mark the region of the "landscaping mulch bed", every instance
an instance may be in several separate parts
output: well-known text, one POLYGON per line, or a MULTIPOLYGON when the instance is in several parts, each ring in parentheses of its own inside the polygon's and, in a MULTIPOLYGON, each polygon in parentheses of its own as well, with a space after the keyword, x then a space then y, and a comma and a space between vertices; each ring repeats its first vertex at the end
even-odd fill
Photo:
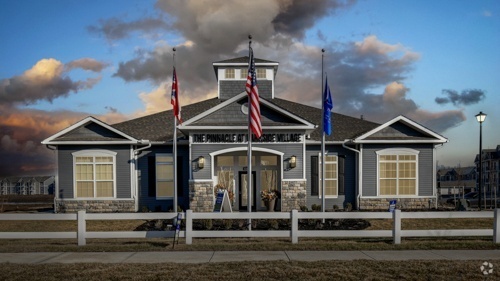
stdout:
MULTIPOLYGON (((299 230, 362 230, 368 228, 371 224, 367 220, 357 219, 326 219, 324 222, 320 219, 304 219, 299 221, 299 230)), ((223 220, 219 219, 208 220, 193 220, 193 230, 248 230, 248 220, 242 219, 235 220, 230 219, 223 220)), ((290 230, 291 226, 289 220, 273 219, 255 219, 251 221, 253 231, 254 230, 290 230)), ((170 220, 149 220, 136 228, 135 231, 156 231, 168 229, 173 226, 173 222, 170 220)), ((185 225, 180 226, 184 229, 185 225)))

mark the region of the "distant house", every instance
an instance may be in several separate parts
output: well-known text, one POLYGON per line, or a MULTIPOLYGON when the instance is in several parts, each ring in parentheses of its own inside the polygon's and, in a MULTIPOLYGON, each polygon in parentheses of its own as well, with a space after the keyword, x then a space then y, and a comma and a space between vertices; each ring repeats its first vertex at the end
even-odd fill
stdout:
POLYGON ((57 160, 56 191, 56 212, 72 212, 82 209, 92 212, 170 211, 176 197, 180 208, 202 212, 213 211, 215 190, 220 187, 230 190, 233 211, 266 210, 265 203, 259 199, 263 190, 278 190, 281 195, 276 208, 282 212, 320 204, 325 200, 325 209, 350 205, 358 209, 388 209, 390 200, 397 199, 405 209, 429 208, 429 202, 436 202, 436 164, 435 147, 447 142, 446 138, 404 116, 398 116, 382 124, 335 113, 331 117, 333 134, 326 137, 326 168, 324 193, 322 185, 321 125, 322 109, 275 97, 275 80, 279 62, 256 59, 263 137, 252 141, 252 174, 248 175, 247 155, 248 109, 245 87, 248 64, 248 56, 213 63, 218 91, 218 97, 182 107, 183 124, 177 127, 177 160, 173 156, 173 144, 174 130, 173 113, 169 110, 111 125, 92 117, 88 117, 46 139, 42 143, 56 147, 57 160), (254 185, 248 186, 249 175, 254 185), (174 174, 174 163, 178 168, 174 174))
POLYGON ((464 194, 475 190, 476 186, 476 169, 473 165, 469 167, 459 167, 438 169, 436 177, 438 184, 438 195, 453 194, 464 194))
MULTIPOLYGON (((500 181, 499 183, 500 175, 500 144, 494 149, 483 149, 482 154, 482 166, 481 164, 482 172, 482 191, 488 194, 495 195, 495 192, 500 195, 500 181)), ((479 155, 476 155, 475 162, 477 169, 479 169, 479 155)))
POLYGON ((25 177, 8 177, 0 179, 0 195, 27 195, 50 194, 54 194, 55 184, 55 180, 54 176, 38 176, 32 177, 29 176, 25 177))

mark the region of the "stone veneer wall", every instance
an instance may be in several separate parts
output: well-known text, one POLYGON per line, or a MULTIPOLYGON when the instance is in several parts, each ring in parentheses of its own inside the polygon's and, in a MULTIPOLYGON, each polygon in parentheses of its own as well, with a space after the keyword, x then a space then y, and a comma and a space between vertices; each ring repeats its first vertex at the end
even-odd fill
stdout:
POLYGON ((214 197, 213 182, 211 181, 201 182, 189 181, 189 195, 190 205, 189 209, 193 210, 193 212, 213 212, 214 204, 214 197))
POLYGON ((100 213, 123 212, 135 212, 135 204, 134 200, 72 200, 56 199, 55 207, 55 211, 59 213, 70 213, 79 211, 84 210, 89 213, 100 213))
MULTIPOLYGON (((397 201, 396 208, 403 210, 425 210, 430 209, 435 207, 436 198, 432 197, 425 198, 395 198, 397 201)), ((360 198, 360 210, 388 210, 389 208, 390 201, 395 199, 387 198, 360 198)))
POLYGON ((299 210, 301 206, 306 206, 306 181, 292 181, 282 180, 281 199, 281 212, 288 212, 294 209, 299 210))

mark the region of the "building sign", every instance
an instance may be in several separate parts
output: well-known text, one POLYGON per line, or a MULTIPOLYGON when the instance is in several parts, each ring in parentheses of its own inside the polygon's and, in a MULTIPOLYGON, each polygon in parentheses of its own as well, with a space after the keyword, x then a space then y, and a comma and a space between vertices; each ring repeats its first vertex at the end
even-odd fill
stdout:
MULTIPOLYGON (((193 143, 247 143, 247 134, 216 133, 212 134, 208 133, 206 134, 193 134, 192 139, 193 143)), ((268 143, 297 142, 301 142, 301 134, 295 133, 277 133, 275 134, 263 134, 260 138, 256 138, 252 133, 252 142, 268 143)))

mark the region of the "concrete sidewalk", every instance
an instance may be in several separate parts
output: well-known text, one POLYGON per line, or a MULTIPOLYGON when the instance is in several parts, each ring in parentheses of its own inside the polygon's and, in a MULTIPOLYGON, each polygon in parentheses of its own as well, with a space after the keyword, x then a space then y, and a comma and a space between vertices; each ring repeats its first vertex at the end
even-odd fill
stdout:
POLYGON ((209 263, 239 261, 310 261, 333 260, 375 260, 379 261, 388 260, 477 260, 485 261, 500 260, 500 250, 411 250, 409 251, 183 251, 161 252, 44 252, 22 253, 0 253, 0 263, 35 264, 60 263, 180 263, 209 263))

